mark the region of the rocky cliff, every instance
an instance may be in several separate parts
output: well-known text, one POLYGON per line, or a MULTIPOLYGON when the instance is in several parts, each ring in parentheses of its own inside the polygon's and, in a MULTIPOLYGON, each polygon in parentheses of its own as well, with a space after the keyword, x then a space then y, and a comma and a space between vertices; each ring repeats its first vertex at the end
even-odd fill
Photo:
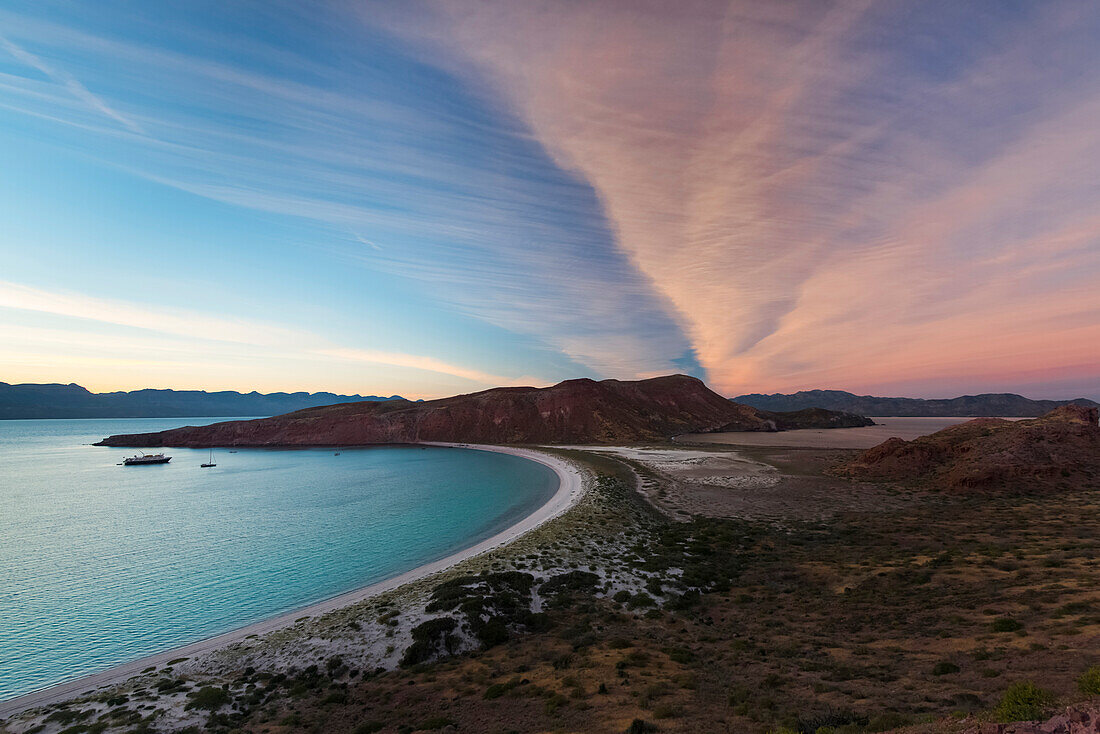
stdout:
POLYGON ((167 446, 186 447, 235 446, 337 445, 343 446, 430 441, 503 444, 550 443, 605 443, 658 441, 681 433, 723 430, 776 430, 775 422, 761 415, 756 409, 734 403, 708 389, 700 380, 683 374, 638 381, 575 379, 546 388, 502 388, 419 403, 402 400, 352 403, 307 409, 267 419, 225 422, 203 427, 185 427, 156 433, 110 436, 99 445, 145 447, 167 446))
POLYGON ((911 441, 893 438, 860 454, 856 459, 836 468, 836 474, 875 480, 931 480, 934 487, 961 491, 970 490, 993 491, 1003 489, 1031 491, 1084 486, 1100 486, 1100 429, 1097 409, 1066 404, 1039 418, 1018 421, 984 418, 969 421, 911 441))

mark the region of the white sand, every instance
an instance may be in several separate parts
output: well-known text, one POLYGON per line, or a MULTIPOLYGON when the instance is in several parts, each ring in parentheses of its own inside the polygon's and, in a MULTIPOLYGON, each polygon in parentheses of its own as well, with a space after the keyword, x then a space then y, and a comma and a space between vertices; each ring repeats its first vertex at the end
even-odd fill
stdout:
POLYGON ((892 437, 897 437, 907 440, 934 433, 944 428, 971 420, 966 417, 871 417, 877 425, 854 428, 800 429, 772 433, 762 432, 733 432, 702 434, 686 434, 676 437, 675 441, 681 443, 707 443, 731 445, 806 448, 850 448, 863 449, 875 446, 892 437))
POLYGON ((506 544, 563 513, 575 504, 583 494, 583 482, 580 470, 563 459, 534 450, 486 445, 426 442, 425 445, 474 449, 510 454, 538 462, 551 468, 559 476, 559 487, 549 501, 515 524, 491 537, 440 560, 422 566, 397 576, 264 621, 194 643, 117 666, 108 670, 0 702, 0 721, 28 709, 52 704, 87 694, 97 689, 121 683, 151 667, 160 667, 177 658, 194 659, 254 635, 259 636, 291 625, 304 617, 315 617, 358 602, 451 567, 462 561, 506 544))

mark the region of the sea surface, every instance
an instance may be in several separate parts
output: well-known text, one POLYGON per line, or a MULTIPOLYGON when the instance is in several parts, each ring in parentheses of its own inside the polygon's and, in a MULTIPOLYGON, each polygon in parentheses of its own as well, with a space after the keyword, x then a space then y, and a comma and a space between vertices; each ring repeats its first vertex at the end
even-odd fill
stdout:
POLYGON ((90 446, 110 434, 156 431, 185 424, 202 425, 228 418, 0 421, 0 701, 234 629, 403 573, 485 539, 537 509, 556 492, 558 477, 547 466, 514 456, 468 449, 403 447, 214 451, 216 468, 199 468, 209 458, 206 450, 170 449, 168 465, 125 467, 116 464, 136 450, 90 446))

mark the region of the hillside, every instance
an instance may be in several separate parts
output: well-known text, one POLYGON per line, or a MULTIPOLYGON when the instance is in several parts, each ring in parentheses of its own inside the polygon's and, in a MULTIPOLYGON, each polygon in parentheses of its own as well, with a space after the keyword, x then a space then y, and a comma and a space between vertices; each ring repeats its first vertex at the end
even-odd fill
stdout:
POLYGON ((400 396, 384 397, 334 394, 326 392, 312 393, 242 393, 231 391, 212 392, 145 389, 127 392, 93 393, 77 384, 11 384, 0 382, 0 419, 113 418, 162 418, 212 416, 276 415, 311 407, 352 402, 396 400, 400 396))
POLYGON ((1063 401, 1045 400, 1033 400, 1013 393, 996 393, 964 396, 948 399, 920 399, 914 398, 861 396, 838 390, 812 390, 788 394, 746 394, 731 399, 736 402, 770 411, 797 411, 809 408, 819 408, 868 416, 933 417, 1033 417, 1040 416, 1062 405, 1073 404, 1096 408, 1100 403, 1084 398, 1063 401))
POLYGON ((894 481, 929 480, 935 488, 958 490, 1045 490, 1062 488, 1100 486, 1100 429, 1097 409, 1067 404, 1037 419, 1016 421, 988 418, 975 419, 911 441, 894 438, 864 452, 855 459, 836 468, 836 474, 857 478, 894 481))
POLYGON ((150 447, 166 446, 361 445, 429 441, 507 444, 544 443, 603 443, 659 441, 681 433, 726 430, 775 430, 775 424, 755 409, 733 403, 707 388, 700 380, 683 374, 636 381, 572 379, 547 388, 497 388, 476 393, 417 403, 401 400, 382 402, 362 402, 307 409, 267 419, 226 422, 204 427, 187 427, 156 433, 109 437, 101 445, 150 447))
POLYGON ((876 425, 873 420, 862 415, 819 408, 806 408, 797 411, 779 412, 760 410, 760 414, 775 421, 777 430, 815 429, 834 428, 850 428, 876 425))

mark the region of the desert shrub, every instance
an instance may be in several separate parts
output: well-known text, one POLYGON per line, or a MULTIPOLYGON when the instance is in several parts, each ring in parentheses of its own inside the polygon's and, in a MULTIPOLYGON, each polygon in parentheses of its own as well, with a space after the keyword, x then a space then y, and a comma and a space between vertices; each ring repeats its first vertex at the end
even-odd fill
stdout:
POLYGON ((882 732, 891 730, 911 724, 913 720, 911 716, 897 712, 887 712, 871 717, 866 726, 865 731, 870 732, 882 732))
POLYGON ((559 656, 552 660, 552 667, 556 670, 564 670, 570 668, 573 664, 575 659, 573 655, 568 653, 559 656))
POLYGON ((444 716, 434 716, 436 717, 431 717, 420 723, 418 729, 431 731, 441 729, 447 726, 454 724, 453 720, 444 716))
POLYGON ((1004 617, 992 621, 991 628, 993 632, 1014 632, 1022 629, 1023 625, 1015 619, 1004 617))
POLYGON ((503 617, 492 617, 474 629, 475 635, 485 650, 504 642, 508 640, 509 636, 506 623, 503 617))
POLYGON ((679 707, 674 704, 666 703, 662 703, 653 707, 653 718, 660 719, 674 718, 681 715, 681 711, 679 707))
POLYGON ((210 686, 205 686, 190 694, 189 695, 190 700, 185 708, 190 709, 203 709, 213 711, 228 703, 230 697, 227 691, 221 688, 210 686))
POLYGON ((795 730, 800 734, 815 734, 821 729, 826 729, 852 726, 863 727, 868 724, 868 717, 860 716, 848 711, 832 711, 824 713, 799 718, 795 730))
POLYGON ((499 698, 512 689, 520 685, 521 682, 517 677, 507 682, 492 684, 487 688, 483 697, 488 700, 499 698))
POLYGON ((440 617, 428 620, 413 628, 412 632, 413 644, 407 648, 400 662, 402 666, 414 665, 426 661, 439 652, 441 647, 449 653, 454 651, 455 638, 453 632, 457 623, 452 617, 440 617))
POLYGON ((641 592, 630 597, 628 603, 628 607, 632 608, 647 607, 652 607, 656 605, 656 602, 647 594, 641 592))
POLYGON ((1093 666, 1084 672, 1077 680, 1077 685, 1080 692, 1089 695, 1100 695, 1100 666, 1093 666))
POLYGON ((674 663, 687 664, 694 660, 694 654, 690 649, 684 648, 677 648, 670 647, 662 649, 674 663))
POLYGON ((514 571, 503 571, 456 577, 435 587, 426 611, 457 610, 462 613, 471 631, 484 650, 509 640, 510 628, 523 627, 530 631, 542 630, 548 626, 548 616, 530 613, 531 594, 534 578, 531 574, 514 571))
POLYGON ((627 730, 627 734, 648 734, 659 730, 656 726, 641 719, 634 719, 631 723, 627 730))
POLYGON ((958 673, 960 670, 959 666, 950 662, 945 661, 936 663, 932 669, 932 675, 937 676, 958 673))
POLYGON ((582 571, 571 571, 550 578, 539 587, 539 594, 545 596, 559 594, 565 592, 593 592, 600 578, 594 573, 582 571))
POLYGON ((613 601, 620 603, 624 603, 628 602, 631 598, 630 592, 625 590, 621 590, 612 597, 613 601))
POLYGON ((62 709, 49 714, 44 720, 48 722, 57 722, 63 725, 88 718, 92 713, 92 711, 74 711, 66 709, 62 709))
POLYGON ((1029 681, 1013 683, 1006 691, 994 712, 996 718, 1001 722, 1028 721, 1041 718, 1047 706, 1051 704, 1054 698, 1052 693, 1035 685, 1029 681))

